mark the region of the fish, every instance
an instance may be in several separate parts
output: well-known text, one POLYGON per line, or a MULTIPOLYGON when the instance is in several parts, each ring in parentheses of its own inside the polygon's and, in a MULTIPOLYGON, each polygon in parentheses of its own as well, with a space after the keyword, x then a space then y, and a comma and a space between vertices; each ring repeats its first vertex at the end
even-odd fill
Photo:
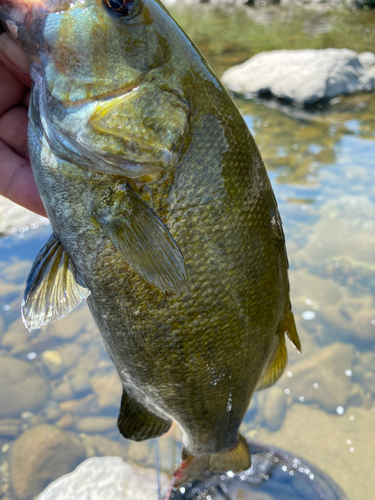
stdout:
POLYGON ((54 233, 37 256, 27 280, 22 305, 22 319, 30 331, 62 318, 86 300, 124 387, 117 425, 124 438, 139 441, 163 435, 175 421, 182 430, 182 462, 175 474, 175 485, 184 483, 204 470, 240 472, 251 467, 250 446, 238 431, 254 392, 272 385, 282 375, 287 362, 286 335, 299 351, 301 347, 291 308, 285 240, 277 204, 260 152, 236 105, 202 55, 159 0, 1 0, 0 20, 29 56, 32 82, 28 131, 29 156, 36 182, 54 233))

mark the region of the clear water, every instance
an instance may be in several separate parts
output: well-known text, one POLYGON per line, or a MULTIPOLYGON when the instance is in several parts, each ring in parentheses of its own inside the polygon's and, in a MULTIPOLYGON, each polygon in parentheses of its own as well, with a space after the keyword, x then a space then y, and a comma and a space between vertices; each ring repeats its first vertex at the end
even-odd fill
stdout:
MULTIPOLYGON (((243 424, 243 431, 247 436, 297 453, 318 466, 341 486, 351 500, 372 498, 375 487, 374 464, 375 384, 375 256, 375 93, 338 98, 329 108, 298 115, 271 108, 269 103, 240 99, 236 101, 260 148, 278 201, 287 239, 293 308, 303 347, 301 356, 291 346, 289 368, 275 387, 256 395, 243 424)), ((12 386, 17 397, 0 401, 0 500, 16 499, 13 481, 18 481, 16 491, 22 491, 22 477, 16 471, 21 468, 27 473, 26 461, 14 452, 15 439, 37 425, 47 424, 78 435, 86 456, 121 453, 126 458, 148 466, 154 465, 154 442, 130 443, 120 437, 115 426, 120 396, 120 387, 98 333, 85 305, 54 326, 29 334, 22 325, 19 312, 23 285, 33 260, 49 234, 49 228, 39 228, 0 238, 0 357, 24 360, 47 384, 30 398, 30 388, 3 372, 0 384, 12 386), (11 405, 19 409, 10 417, 6 411, 11 405)), ((334 9, 272 6, 256 9, 219 2, 213 5, 178 1, 169 7, 181 25, 196 42, 220 76, 227 68, 263 50, 280 49, 346 47, 361 52, 375 50, 375 11, 350 11, 338 6, 334 9)), ((173 429, 160 440, 162 469, 170 474, 180 457, 179 430, 173 429)), ((79 452, 65 468, 74 467, 79 459, 79 452)), ((48 480, 36 485, 40 491, 48 480)))

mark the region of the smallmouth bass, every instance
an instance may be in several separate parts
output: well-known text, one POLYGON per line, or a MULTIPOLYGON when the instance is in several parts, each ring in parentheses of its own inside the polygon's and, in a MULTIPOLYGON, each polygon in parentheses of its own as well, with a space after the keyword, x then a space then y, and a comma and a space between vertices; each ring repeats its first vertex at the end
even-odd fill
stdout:
POLYGON ((162 435, 175 420, 183 431, 183 463, 177 477, 177 484, 192 478, 202 469, 240 471, 251 467, 248 444, 238 431, 254 391, 274 384, 286 366, 285 332, 299 350, 300 346, 290 305, 284 236, 276 201, 258 149, 236 106, 201 54, 158 0, 74 0, 70 2, 58 0, 0 1, 0 19, 29 55, 33 82, 29 114, 29 152, 35 178, 54 232, 37 257, 27 281, 22 309, 24 323, 31 330, 63 317, 86 298, 124 387, 118 424, 121 433, 128 439, 141 440, 162 435))

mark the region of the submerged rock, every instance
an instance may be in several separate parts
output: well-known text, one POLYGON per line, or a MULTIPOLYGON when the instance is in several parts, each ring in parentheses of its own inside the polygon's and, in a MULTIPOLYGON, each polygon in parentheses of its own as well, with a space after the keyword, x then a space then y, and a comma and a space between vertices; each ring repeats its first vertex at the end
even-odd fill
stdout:
POLYGON ((113 370, 113 371, 107 374, 103 375, 94 376, 91 380, 92 386, 95 393, 97 394, 99 407, 102 408, 110 407, 114 407, 119 408, 122 394, 122 385, 117 372, 113 370))
POLYGON ((306 49, 304 50, 277 50, 258 54, 242 64, 232 67, 223 74, 222 80, 229 90, 243 94, 250 94, 267 97, 271 96, 294 102, 300 105, 311 104, 328 100, 338 95, 364 91, 373 91, 375 82, 372 66, 368 67, 367 63, 374 64, 372 58, 366 52, 364 57, 351 50, 347 49, 306 49))
POLYGON ((373 472, 373 466, 375 459, 375 450, 371 436, 375 414, 363 408, 347 408, 342 416, 328 414, 324 411, 301 405, 294 405, 288 412, 283 426, 276 432, 270 432, 263 429, 256 435, 256 439, 285 449, 291 452, 304 457, 322 470, 341 486, 350 500, 360 500, 373 498, 373 492, 375 488, 375 476, 373 472))
MULTIPOLYGON (((95 500, 111 499, 116 500, 155 500, 157 497, 157 482, 155 469, 146 469, 126 463, 120 457, 95 457, 87 460, 83 463, 72 473, 60 478, 48 487, 38 498, 38 500, 82 500, 86 499, 95 500)), ((162 473, 161 477, 163 490, 167 488, 169 482, 166 476, 162 473)))
POLYGON ((329 412, 336 413, 338 406, 345 408, 351 392, 352 380, 344 372, 352 369, 354 354, 354 346, 338 343, 334 343, 311 356, 290 367, 287 371, 287 376, 280 380, 280 384, 290 395, 294 400, 304 403, 316 403, 329 412))
POLYGON ((36 370, 30 363, 11 357, 2 357, 0 365, 0 418, 18 417, 24 411, 34 411, 40 408, 43 404, 48 396, 49 390, 49 386, 47 382, 36 370))
POLYGON ((80 462, 86 458, 84 446, 76 434, 66 432, 49 425, 40 425, 26 431, 14 444, 11 451, 10 464, 10 477, 12 489, 18 499, 25 500, 38 494, 53 480, 73 470, 80 462))

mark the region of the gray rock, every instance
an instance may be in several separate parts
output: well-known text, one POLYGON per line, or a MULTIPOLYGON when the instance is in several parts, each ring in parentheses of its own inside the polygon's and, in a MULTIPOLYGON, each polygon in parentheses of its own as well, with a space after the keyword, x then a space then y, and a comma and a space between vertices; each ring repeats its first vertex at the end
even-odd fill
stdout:
POLYGON ((241 65, 232 67, 223 74, 222 80, 229 90, 244 94, 264 95, 271 94, 275 97, 289 100, 301 105, 308 104, 330 99, 338 95, 362 91, 374 91, 374 77, 371 70, 366 64, 373 62, 368 52, 362 58, 364 65, 356 52, 348 49, 306 49, 304 50, 285 50, 265 52, 256 55, 241 65))
MULTIPOLYGON (((38 500, 101 500, 105 499, 118 500, 155 500, 157 497, 157 489, 156 472, 152 469, 145 469, 123 462, 122 458, 116 457, 95 457, 87 460, 83 463, 73 472, 59 479, 49 486, 38 498, 38 500)), ((167 489, 168 481, 166 476, 162 473, 162 483, 163 489, 167 489)))
POLYGON ((49 425, 41 425, 27 430, 14 444, 11 450, 10 465, 10 477, 12 489, 17 498, 21 500, 34 496, 41 492, 50 482, 74 469, 80 462, 86 458, 84 446, 76 434, 66 432, 49 425))
POLYGON ((25 411, 34 411, 40 408, 43 404, 48 396, 49 390, 49 386, 47 382, 36 370, 30 363, 14 358, 8 357, 1 358, 0 369, 0 418, 6 418, 18 416, 25 411))

